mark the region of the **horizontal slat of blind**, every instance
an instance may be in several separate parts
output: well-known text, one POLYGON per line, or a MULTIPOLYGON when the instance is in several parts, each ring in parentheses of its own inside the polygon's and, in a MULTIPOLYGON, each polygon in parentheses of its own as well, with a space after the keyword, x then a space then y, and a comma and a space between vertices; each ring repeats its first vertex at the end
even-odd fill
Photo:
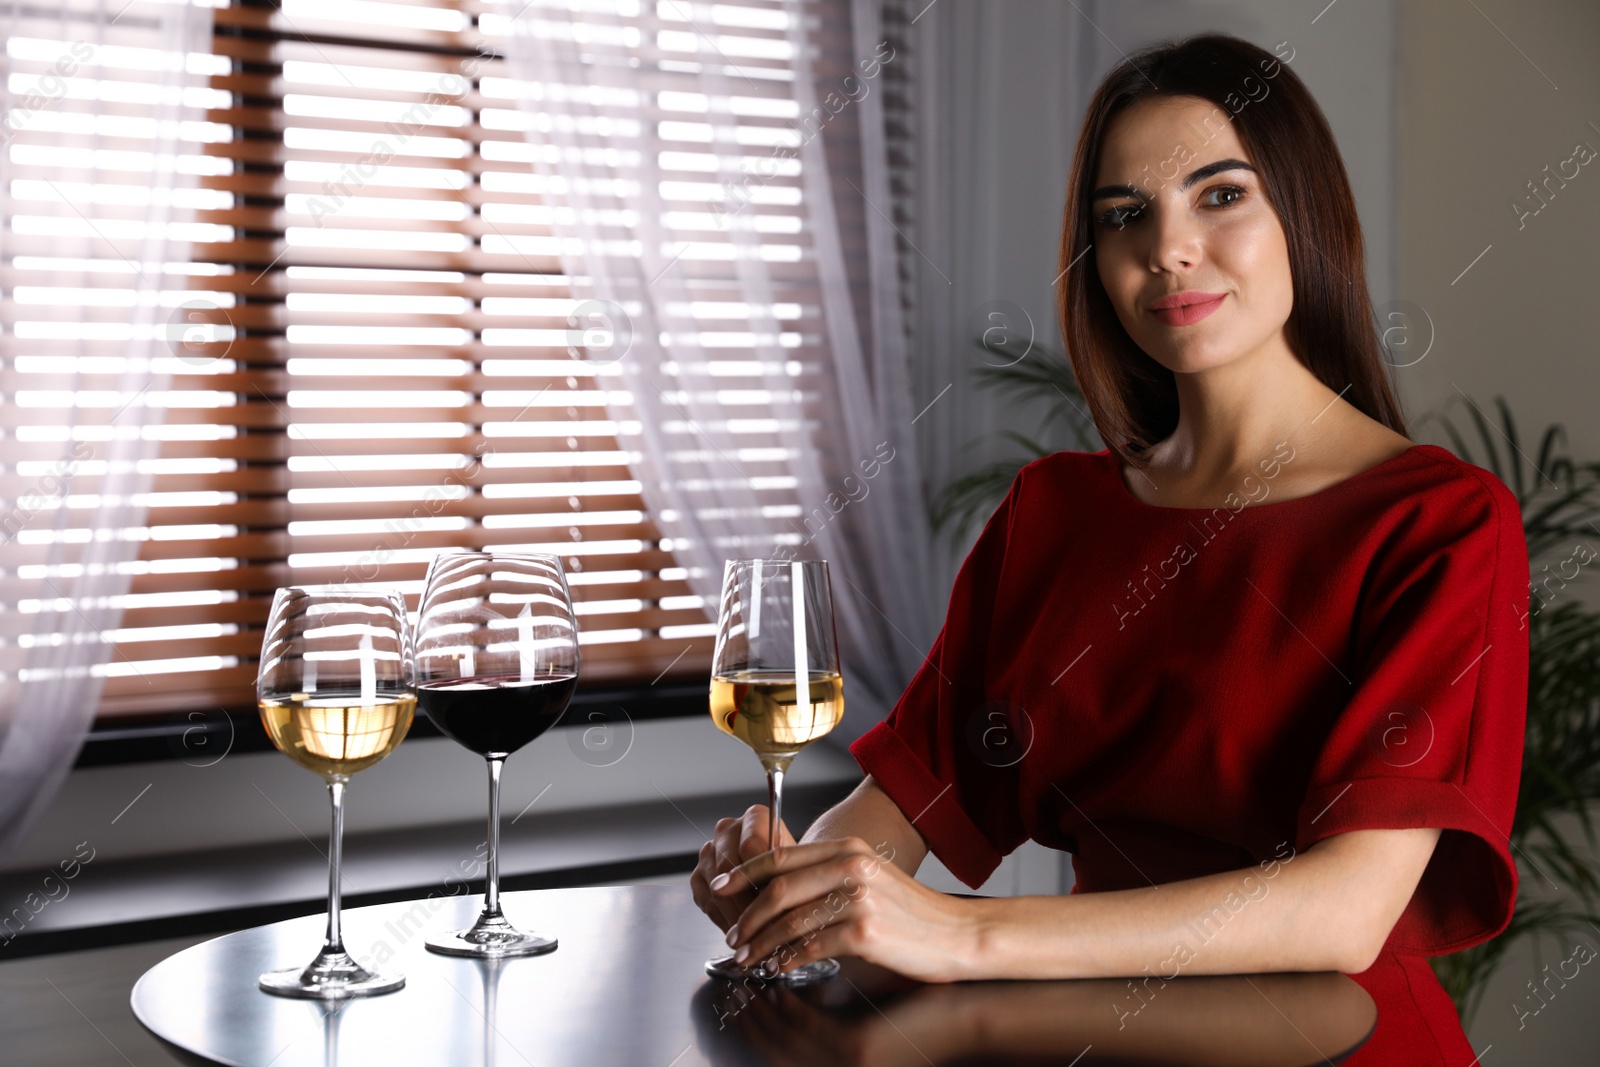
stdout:
MULTIPOLYGON (((212 175, 208 169, 207 188, 259 197, 293 194, 326 195, 323 181, 242 171, 212 175)), ((409 199, 462 200, 469 203, 496 201, 504 194, 505 203, 528 203, 527 199, 511 189, 497 190, 492 196, 474 192, 471 186, 448 190, 423 186, 390 186, 376 180, 362 187, 362 195, 403 197, 409 199)), ((415 168, 432 168, 439 173, 430 176, 441 182, 453 173, 489 173, 520 178, 527 174, 527 165, 508 161, 433 160, 420 156, 405 165, 415 168)), ((11 170, 14 177, 38 180, 76 181, 89 172, 65 162, 58 165, 38 165, 25 159, 17 161, 11 170)), ((667 165, 660 174, 673 181, 704 182, 707 174, 697 170, 677 170, 667 165)), ((100 170, 101 178, 132 183, 140 180, 142 172, 106 166, 100 170)), ((787 190, 798 188, 799 180, 779 172, 764 180, 763 188, 787 190)), ((327 162, 340 157, 319 155, 309 151, 296 154, 299 161, 327 162)), ((770 157, 758 152, 751 152, 752 163, 770 157)), ((372 162, 363 154, 361 161, 372 162)))
MULTIPOLYGON (((183 627, 206 632, 194 635, 177 635, 166 641, 121 641, 117 647, 118 662, 134 672, 146 663, 188 658, 195 654, 196 642, 202 642, 209 655, 247 660, 259 653, 259 635, 243 628, 231 633, 211 633, 232 628, 214 624, 185 623, 183 627)), ((616 631, 634 627, 657 628, 665 626, 698 624, 703 618, 703 612, 694 608, 679 610, 625 610, 609 612, 579 612, 579 624, 597 631, 616 631)), ((0 649, 0 670, 16 670, 26 665, 27 650, 23 648, 0 649)))
MULTIPOLYGON (((106 681, 107 697, 123 716, 170 713, 174 705, 211 711, 253 708, 256 667, 253 661, 244 665, 215 666, 191 671, 140 675, 131 664, 120 664, 121 673, 113 673, 106 681)), ((707 638, 643 638, 624 644, 585 645, 580 669, 587 683, 618 683, 652 679, 638 670, 644 664, 673 669, 669 677, 703 674, 710 648, 707 638), (682 671, 684 662, 697 662, 694 670, 682 671)))
MULTIPOLYGON (((226 584, 228 590, 254 594, 269 593, 281 586, 291 584, 319 584, 349 581, 357 572, 367 581, 368 565, 358 556, 345 566, 319 565, 291 567, 287 562, 259 563, 232 562, 226 584)), ((162 597, 169 592, 188 594, 213 594, 220 588, 215 572, 198 570, 191 572, 136 572, 132 580, 130 596, 162 597)), ((615 553, 607 560, 609 571, 585 572, 581 577, 586 580, 591 573, 602 583, 612 574, 636 571, 674 573, 674 561, 669 552, 657 550, 615 553)), ((377 556, 377 566, 394 568, 390 579, 397 582, 421 582, 426 561, 402 559, 391 563, 377 556)), ((35 586, 0 577, 0 594, 13 599, 23 594, 32 595, 35 586)), ((508 539, 506 543, 495 547, 509 550, 518 546, 508 539)), ((585 580, 574 583, 574 594, 578 585, 590 584, 585 580)), ((404 550, 394 550, 393 556, 401 556, 404 550)), ((174 618, 174 625, 183 620, 174 618)))
MULTIPOLYGON (((640 597, 652 599, 689 597, 693 595, 685 580, 633 579, 625 572, 618 572, 614 582, 588 584, 574 588, 573 599, 580 612, 586 611, 586 606, 640 597)), ((184 624, 189 626, 257 622, 257 605, 247 599, 190 604, 184 608, 184 624)), ((166 607, 129 607, 123 613, 119 628, 127 630, 140 630, 170 625, 171 609, 166 607)), ((0 636, 13 637, 31 632, 30 620, 14 613, 0 616, 0 636)))

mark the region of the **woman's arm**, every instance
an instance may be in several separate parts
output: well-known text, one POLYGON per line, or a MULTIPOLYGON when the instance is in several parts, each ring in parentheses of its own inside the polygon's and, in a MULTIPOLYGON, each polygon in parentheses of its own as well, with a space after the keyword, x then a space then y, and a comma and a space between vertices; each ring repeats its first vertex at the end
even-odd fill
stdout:
POLYGON ((1111 977, 1141 973, 1146 966, 1157 975, 1339 970, 1358 974, 1373 963, 1420 880, 1440 833, 1437 828, 1351 831, 1324 839, 1302 853, 1250 868, 1139 889, 1058 897, 991 898, 978 901, 974 952, 983 970, 1011 977, 1111 977))
POLYGON ((849 795, 816 819, 801 839, 802 843, 857 838, 869 843, 877 853, 910 876, 914 876, 928 851, 925 841, 897 805, 868 774, 849 795))
MULTIPOLYGON (((819 840, 755 857, 739 872, 761 888, 729 933, 732 947, 749 946, 745 960, 772 959, 783 970, 830 954, 857 955, 924 981, 988 978, 1063 978, 1338 970, 1356 974, 1371 965, 1417 886, 1441 831, 1435 828, 1351 831, 1325 839, 1298 856, 1291 851, 1255 867, 1138 889, 1069 895, 971 899, 946 896, 917 883, 896 864, 883 864, 863 839, 819 840)), ((711 888, 718 895, 732 891, 731 879, 711 888)))

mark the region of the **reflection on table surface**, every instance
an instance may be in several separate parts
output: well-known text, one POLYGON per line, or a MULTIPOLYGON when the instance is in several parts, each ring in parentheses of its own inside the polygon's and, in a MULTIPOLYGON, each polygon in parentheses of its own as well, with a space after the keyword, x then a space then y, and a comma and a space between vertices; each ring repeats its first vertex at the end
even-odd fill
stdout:
POLYGON ((346 944, 408 977, 401 991, 332 1005, 268 996, 255 987, 259 972, 300 956, 320 938, 322 917, 313 915, 229 934, 170 955, 140 977, 131 997, 136 1016, 183 1062, 262 1067, 362 1067, 404 1065, 616 1064, 667 1067, 870 1063, 875 1067, 969 1064, 1218 1064, 1287 1067, 1335 1062, 1367 1038, 1377 1017, 1372 1000, 1354 981, 1336 974, 924 985, 850 957, 835 980, 797 990, 753 978, 737 983, 705 975, 704 962, 722 943, 719 931, 695 908, 686 885, 544 890, 506 894, 506 912, 560 938, 560 948, 544 956, 486 962, 429 954, 422 945, 432 931, 472 918, 479 898, 462 894, 353 909, 348 913, 346 944))
POLYGON ((999 981, 922 985, 850 959, 838 979, 824 986, 793 989, 769 982, 711 983, 696 992, 693 1006, 698 1046, 715 1067, 820 1064, 924 1067, 928 1064, 1148 1064, 1286 1067, 1337 1062, 1364 1042, 1377 1022, 1374 1001, 1353 980, 1336 973, 1180 977, 1174 980, 999 981))

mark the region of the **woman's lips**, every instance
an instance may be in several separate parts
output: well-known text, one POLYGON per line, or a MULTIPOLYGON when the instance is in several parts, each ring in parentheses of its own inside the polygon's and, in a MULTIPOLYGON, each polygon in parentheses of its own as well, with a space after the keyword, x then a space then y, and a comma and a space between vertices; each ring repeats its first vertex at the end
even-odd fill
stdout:
POLYGON ((1164 324, 1170 326, 1185 326, 1201 321, 1219 308, 1226 295, 1222 294, 1214 299, 1203 303, 1190 304, 1179 307, 1152 310, 1151 314, 1164 324))

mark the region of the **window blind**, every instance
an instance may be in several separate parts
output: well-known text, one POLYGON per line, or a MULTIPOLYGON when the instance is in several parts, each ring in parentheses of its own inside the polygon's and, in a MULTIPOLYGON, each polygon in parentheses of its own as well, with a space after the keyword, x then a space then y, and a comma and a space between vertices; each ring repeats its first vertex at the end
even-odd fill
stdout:
MULTIPOLYGON (((585 680, 640 681, 707 671, 713 628, 629 476, 626 409, 591 323, 574 313, 545 199, 499 54, 506 12, 479 0, 238 0, 217 10, 212 54, 187 57, 210 75, 209 88, 185 98, 185 166, 198 176, 190 260, 170 265, 167 330, 172 374, 151 482, 143 545, 107 671, 102 716, 250 706, 263 621, 273 588, 288 584, 353 581, 402 587, 415 600, 428 558, 450 546, 559 553, 580 615, 585 680)), ((140 56, 98 46, 53 109, 65 122, 81 92, 111 93, 126 121, 68 136, 25 127, 11 138, 6 176, 14 207, 3 244, 5 495, 13 511, 59 458, 59 428, 71 435, 78 408, 112 403, 117 318, 137 280, 118 266, 117 241, 137 240, 147 175, 140 56), (91 263, 56 255, 50 227, 76 223, 59 208, 65 197, 108 250, 91 263), (76 170, 75 153, 100 153, 92 185, 76 170)), ((692 18, 689 5, 666 0, 629 7, 638 57, 656 88, 639 115, 666 180, 681 182, 686 212, 704 212, 716 195, 695 168, 692 107, 674 94, 704 40, 741 66, 751 151, 797 136, 785 3, 754 0, 714 5, 710 22, 692 18)), ((74 537, 74 518, 93 506, 95 469, 85 462, 50 503, 55 522, 25 522, 0 550, 0 567, 49 566, 51 544, 74 537)), ((801 183, 792 170, 766 180, 757 213, 777 262, 803 254, 801 183)), ((41 78, 77 38, 54 17, 32 39, 7 41, 12 80, 41 78)), ((814 315, 801 295, 778 312, 795 325, 797 388, 815 371, 802 323, 814 315)), ((763 450, 786 447, 754 418, 741 464, 759 476, 763 450)), ((847 23, 821 16, 808 31, 824 53, 847 50, 847 23)), ((736 336, 740 325, 712 307, 704 315, 706 344, 736 336)), ((0 623, 12 637, 28 632, 27 608, 21 604, 0 623)), ((738 342, 728 345, 729 388, 738 388, 738 342)), ((775 486, 773 515, 801 513, 775 486)), ((706 225, 690 218, 667 223, 689 233, 706 225)))

